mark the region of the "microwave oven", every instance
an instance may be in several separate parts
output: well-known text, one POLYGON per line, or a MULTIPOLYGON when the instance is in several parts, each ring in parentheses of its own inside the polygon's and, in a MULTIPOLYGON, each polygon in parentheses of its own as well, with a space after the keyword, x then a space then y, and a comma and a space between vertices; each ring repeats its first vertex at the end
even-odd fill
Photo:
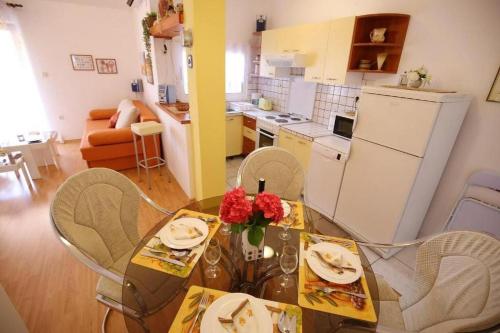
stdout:
POLYGON ((354 119, 349 117, 338 115, 334 115, 333 128, 333 134, 336 135, 346 138, 351 139, 352 137, 353 131, 353 127, 354 119))

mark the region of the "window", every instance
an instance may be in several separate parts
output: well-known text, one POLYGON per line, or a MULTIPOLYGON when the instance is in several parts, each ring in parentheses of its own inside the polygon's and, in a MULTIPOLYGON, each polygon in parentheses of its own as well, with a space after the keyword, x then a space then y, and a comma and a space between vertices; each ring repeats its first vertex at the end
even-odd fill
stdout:
POLYGON ((242 51, 226 51, 226 69, 225 80, 226 78, 225 87, 226 93, 241 93, 243 90, 245 67, 245 57, 242 51))
POLYGON ((0 143, 3 137, 10 137, 32 131, 42 131, 48 129, 48 123, 45 112, 38 91, 35 80, 21 37, 17 32, 13 25, 0 22, 0 71, 1 75, 0 84, 0 109, 2 112, 2 119, 0 122, 0 143))

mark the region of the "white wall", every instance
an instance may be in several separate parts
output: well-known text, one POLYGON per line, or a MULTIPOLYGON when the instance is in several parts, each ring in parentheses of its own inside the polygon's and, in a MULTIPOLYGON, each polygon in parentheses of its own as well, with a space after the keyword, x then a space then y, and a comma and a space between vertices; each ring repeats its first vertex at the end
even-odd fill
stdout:
POLYGON ((89 109, 116 106, 122 98, 133 97, 130 87, 131 80, 136 79, 140 69, 138 51, 134 38, 135 31, 131 23, 133 18, 132 10, 125 5, 121 9, 87 6, 63 2, 23 0, 24 8, 16 10, 23 35, 38 84, 42 100, 47 111, 50 124, 66 139, 73 139, 81 137, 89 109), (97 70, 91 71, 73 71, 69 54, 89 54, 96 58, 113 58, 117 60, 118 74, 98 74, 97 70), (41 73, 47 73, 46 78, 41 73))
MULTIPOLYGON (((429 0, 411 1, 389 0, 318 0, 307 2, 300 0, 270 0, 269 23, 271 28, 328 20, 336 17, 374 13, 391 12, 406 13, 412 15, 398 72, 426 65, 433 76, 432 87, 454 89, 471 94, 474 98, 422 228, 420 234, 425 235, 440 231, 444 224, 468 176, 476 170, 488 169, 500 172, 500 104, 485 101, 500 64, 500 40, 497 35, 500 30, 500 1, 496 0, 471 1, 465 0, 429 0)), ((369 84, 396 83, 398 75, 380 75, 373 74, 365 76, 369 84)))

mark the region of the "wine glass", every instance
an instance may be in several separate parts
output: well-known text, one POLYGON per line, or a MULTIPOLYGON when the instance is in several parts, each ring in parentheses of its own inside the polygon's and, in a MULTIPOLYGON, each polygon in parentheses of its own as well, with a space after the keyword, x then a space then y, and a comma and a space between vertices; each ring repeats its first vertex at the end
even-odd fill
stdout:
POLYGON ((220 245, 218 239, 212 238, 208 243, 206 248, 204 252, 204 257, 209 266, 205 271, 205 275, 209 278, 216 278, 220 270, 216 265, 219 261, 221 257, 221 250, 220 245))
POLYGON ((222 227, 219 231, 221 234, 226 236, 231 234, 231 225, 222 221, 222 227))
POLYGON ((289 231, 289 229, 292 224, 292 219, 288 217, 286 217, 279 223, 283 229, 284 230, 280 232, 278 236, 281 240, 287 241, 291 239, 291 235, 289 231))
POLYGON ((280 257, 280 264, 281 268, 284 273, 281 277, 281 286, 285 288, 290 287, 291 283, 290 279, 289 274, 293 273, 296 269, 298 264, 298 257, 297 250, 294 246, 290 245, 285 245, 283 248, 282 253, 280 257))

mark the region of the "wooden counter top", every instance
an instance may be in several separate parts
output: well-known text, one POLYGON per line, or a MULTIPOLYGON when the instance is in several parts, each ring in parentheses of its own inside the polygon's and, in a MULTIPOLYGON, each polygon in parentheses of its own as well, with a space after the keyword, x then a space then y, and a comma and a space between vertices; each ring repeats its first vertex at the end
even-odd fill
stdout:
POLYGON ((161 104, 157 102, 156 105, 175 120, 181 123, 182 124, 190 124, 190 116, 189 112, 179 113, 175 113, 169 110, 168 107, 176 106, 176 104, 161 104))

